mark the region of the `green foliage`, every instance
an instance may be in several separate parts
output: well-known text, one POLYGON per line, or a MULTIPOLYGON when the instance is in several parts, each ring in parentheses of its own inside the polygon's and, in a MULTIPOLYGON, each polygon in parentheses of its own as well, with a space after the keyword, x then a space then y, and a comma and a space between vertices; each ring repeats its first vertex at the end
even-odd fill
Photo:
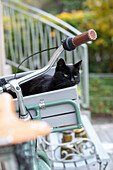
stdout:
POLYGON ((63 11, 67 12, 71 12, 73 10, 78 10, 83 9, 83 2, 86 0, 61 0, 62 5, 63 7, 63 11))
POLYGON ((100 114, 98 113, 105 114, 112 114, 113 116, 113 97, 112 93, 113 89, 113 77, 112 79, 110 78, 90 77, 89 82, 90 98, 90 109, 93 114, 100 114))
POLYGON ((63 11, 67 12, 71 12, 73 10, 77 10, 82 9, 84 8, 83 3, 83 2, 87 0, 53 0, 55 1, 51 0, 40 0, 42 1, 36 0, 20 0, 23 2, 31 5, 41 9, 48 12, 53 14, 57 14, 63 12, 63 11))
MULTIPOLYGON (((87 6, 89 10, 94 12, 95 15, 93 19, 94 26, 93 28, 97 31, 98 37, 98 39, 94 42, 95 50, 95 54, 98 50, 98 52, 100 59, 100 65, 101 63, 103 67, 102 61, 103 62, 107 62, 108 63, 104 64, 107 69, 108 67, 108 72, 113 72, 113 38, 113 1, 111 0, 86 0, 85 5, 87 6)), ((96 55, 95 56, 96 58, 96 55)))
POLYGON ((84 3, 87 8, 87 10, 81 11, 73 11, 70 13, 62 13, 58 15, 57 16, 75 27, 76 28, 82 32, 92 28, 96 30, 98 37, 96 41, 95 41, 90 45, 89 46, 89 56, 90 72, 113 72, 113 21, 113 1, 111 0, 86 0, 86 2, 84 3), (92 64, 93 62, 93 66, 92 64))

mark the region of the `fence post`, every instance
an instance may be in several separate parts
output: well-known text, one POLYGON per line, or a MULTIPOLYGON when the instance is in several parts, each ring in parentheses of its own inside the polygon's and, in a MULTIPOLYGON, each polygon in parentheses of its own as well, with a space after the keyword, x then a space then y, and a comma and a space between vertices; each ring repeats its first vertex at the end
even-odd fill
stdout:
POLYGON ((4 38, 3 23, 2 7, 2 5, 1 0, 0 2, 0 76, 2 76, 7 74, 11 74, 11 67, 8 65, 6 65, 5 51, 4 38))

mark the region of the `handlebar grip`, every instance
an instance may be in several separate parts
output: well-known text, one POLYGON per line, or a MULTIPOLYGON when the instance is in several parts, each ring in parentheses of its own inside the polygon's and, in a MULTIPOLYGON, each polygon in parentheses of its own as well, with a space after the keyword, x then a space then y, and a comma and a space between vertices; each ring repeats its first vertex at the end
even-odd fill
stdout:
POLYGON ((77 36, 72 39, 72 41, 75 46, 76 47, 80 45, 89 41, 92 41, 96 39, 97 37, 97 36, 96 32, 92 29, 91 29, 86 32, 82 33, 82 34, 77 36))
POLYGON ((63 46, 65 50, 72 51, 73 50, 78 46, 89 41, 92 41, 96 39, 97 37, 97 36, 96 32, 92 29, 88 30, 88 31, 81 34, 82 35, 77 35, 77 36, 73 38, 69 37, 63 41, 63 46))

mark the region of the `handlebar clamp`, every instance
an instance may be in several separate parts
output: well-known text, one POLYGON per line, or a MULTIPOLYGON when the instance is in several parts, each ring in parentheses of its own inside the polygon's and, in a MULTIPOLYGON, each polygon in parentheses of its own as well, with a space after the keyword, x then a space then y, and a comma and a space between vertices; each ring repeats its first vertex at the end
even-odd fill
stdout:
POLYGON ((71 51, 75 49, 76 48, 72 41, 72 39, 73 38, 69 37, 64 40, 62 40, 62 44, 64 49, 68 51, 71 51))

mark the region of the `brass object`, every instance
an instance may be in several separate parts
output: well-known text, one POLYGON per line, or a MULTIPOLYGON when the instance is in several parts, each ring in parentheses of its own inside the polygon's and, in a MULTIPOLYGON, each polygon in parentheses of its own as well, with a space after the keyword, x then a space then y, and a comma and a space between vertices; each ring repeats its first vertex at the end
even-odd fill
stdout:
MULTIPOLYGON (((74 145, 72 144, 70 144, 66 146, 62 146, 61 149, 61 158, 65 158, 66 156, 65 152, 64 154, 63 151, 66 151, 67 155, 68 154, 74 153, 73 152, 71 148, 74 148, 74 145)), ((63 132, 62 144, 63 143, 67 143, 72 141, 72 132, 70 131, 67 131, 63 132)), ((66 160, 68 160, 72 159, 72 156, 67 156, 66 160)))

